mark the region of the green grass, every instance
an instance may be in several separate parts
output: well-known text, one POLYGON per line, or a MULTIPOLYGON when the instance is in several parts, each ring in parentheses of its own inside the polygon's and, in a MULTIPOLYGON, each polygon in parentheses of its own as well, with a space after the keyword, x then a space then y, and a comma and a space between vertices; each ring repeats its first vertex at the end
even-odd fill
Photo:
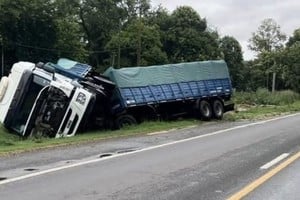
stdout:
POLYGON ((258 105, 254 106, 252 105, 238 104, 235 112, 230 112, 225 114, 224 116, 224 120, 232 121, 243 120, 259 120, 268 118, 285 114, 295 113, 300 111, 300 101, 295 101, 294 103, 283 105, 258 105))
POLYGON ((300 100, 300 95, 297 93, 290 90, 278 91, 277 91, 273 93, 269 91, 266 89, 260 88, 262 89, 259 89, 255 92, 238 92, 234 93, 234 101, 238 104, 259 105, 288 105, 300 100))
POLYGON ((231 121, 247 119, 248 120, 256 120, 263 119, 284 114, 292 113, 300 110, 300 95, 297 93, 290 90, 271 92, 266 89, 261 88, 254 92, 238 92, 234 93, 233 100, 236 104, 235 112, 231 112, 225 115, 224 119, 231 121))
POLYGON ((180 121, 162 122, 145 122, 137 126, 126 127, 121 130, 111 131, 102 131, 79 134, 74 137, 57 139, 42 138, 34 139, 30 139, 24 140, 20 137, 13 134, 8 133, 2 126, 0 129, 0 155, 4 155, 13 153, 17 153, 26 151, 30 151, 40 149, 51 148, 61 146, 81 144, 82 143, 99 141, 104 139, 125 137, 137 135, 143 135, 149 133, 165 130, 178 129, 186 127, 200 124, 199 120, 178 120, 180 121))

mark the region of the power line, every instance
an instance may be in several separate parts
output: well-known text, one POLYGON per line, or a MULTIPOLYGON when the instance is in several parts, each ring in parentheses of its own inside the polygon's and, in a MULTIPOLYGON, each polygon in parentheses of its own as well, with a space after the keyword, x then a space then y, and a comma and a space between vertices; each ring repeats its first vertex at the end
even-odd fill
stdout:
MULTIPOLYGON (((77 49, 75 49, 71 51, 59 49, 48 48, 35 46, 18 43, 15 43, 11 42, 9 43, 15 46, 26 48, 39 50, 55 52, 74 53, 72 52, 76 51, 80 51, 77 49)), ((118 51, 118 49, 114 49, 116 50, 84 50, 85 52, 93 54, 94 53, 110 53, 116 51, 118 51)), ((124 50, 133 49, 132 47, 129 47, 125 48, 120 48, 120 50, 124 50)))
MULTIPOLYGON (((40 47, 28 45, 18 43, 14 43, 15 47, 16 46, 27 48, 40 50, 49 51, 56 52, 60 52, 71 53, 75 51, 80 51, 77 49, 75 49, 71 51, 59 49, 55 49, 51 48, 40 47)), ((92 53, 101 53, 112 52, 109 50, 101 50, 103 51, 97 50, 95 51, 85 50, 85 52, 92 53)))

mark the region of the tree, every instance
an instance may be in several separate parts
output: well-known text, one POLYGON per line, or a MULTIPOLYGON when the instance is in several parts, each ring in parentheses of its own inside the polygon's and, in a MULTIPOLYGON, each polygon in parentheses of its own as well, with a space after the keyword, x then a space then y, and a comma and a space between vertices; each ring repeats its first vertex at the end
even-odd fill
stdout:
POLYGON ((264 20, 263 20, 257 31, 258 32, 252 33, 252 36, 249 41, 249 47, 250 49, 259 53, 275 51, 284 46, 284 42, 286 39, 286 35, 284 34, 280 31, 280 27, 273 19, 269 18, 264 20))
POLYGON ((3 42, 6 54, 6 62, 10 65, 19 60, 32 61, 32 62, 43 61, 53 61, 55 58, 55 51, 49 51, 49 49, 54 49, 54 45, 56 40, 55 27, 55 23, 53 19, 53 15, 54 9, 52 1, 35 0, 36 1, 22 0, 17 0, 13 1, 7 0, 1 0, 0 25, 0 31, 3 38, 3 42))
POLYGON ((225 60, 228 66, 230 73, 233 86, 235 88, 239 90, 245 89, 245 87, 244 82, 245 84, 244 75, 244 69, 243 58, 242 49, 239 43, 234 37, 226 36, 221 39, 220 43, 220 47, 222 52, 224 56, 224 60, 225 60))
POLYGON ((169 62, 184 62, 201 60, 214 59, 218 58, 220 55, 218 39, 219 37, 217 33, 212 31, 207 31, 207 26, 206 19, 202 19, 198 13, 192 8, 187 6, 183 6, 177 8, 171 15, 169 19, 167 17, 168 23, 168 28, 164 27, 166 36, 163 42, 165 50, 168 56, 169 62))
POLYGON ((54 16, 55 28, 57 39, 54 47, 59 50, 57 51, 58 57, 64 57, 71 58, 83 62, 87 62, 88 53, 85 48, 84 38, 84 34, 78 20, 78 7, 75 6, 78 5, 79 1, 73 0, 56 0, 54 6, 55 4, 56 11, 54 16))
POLYGON ((293 34, 294 35, 290 37, 287 43, 287 46, 290 47, 295 44, 295 43, 300 42, 300 28, 299 28, 295 30, 293 34))
POLYGON ((124 0, 122 4, 122 7, 125 8, 127 14, 126 15, 126 21, 136 20, 137 18, 144 17, 148 16, 151 6, 150 4, 150 0, 124 0))
MULTIPOLYGON (((138 41, 138 32, 136 31, 139 27, 141 25, 139 20, 130 22, 132 24, 128 24, 126 28, 118 34, 115 34, 109 42, 108 41, 107 48, 116 53, 119 45, 121 49, 121 62, 123 67, 130 66, 136 66, 137 60, 136 52, 138 41)), ((162 46, 159 33, 157 26, 152 26, 146 25, 142 22, 141 35, 141 58, 140 65, 143 66, 148 65, 163 64, 167 62, 167 58, 166 54, 162 50, 162 46)))
POLYGON ((243 83, 244 85, 244 90, 249 91, 255 91, 265 85, 265 72, 263 68, 261 66, 258 60, 256 59, 257 60, 245 61, 244 64, 244 68, 243 73, 245 78, 243 83))
MULTIPOLYGON (((249 47, 250 49, 255 51, 259 53, 260 61, 264 62, 264 57, 265 58, 271 58, 274 53, 275 52, 284 47, 284 43, 286 39, 286 37, 280 30, 280 26, 272 19, 271 18, 263 20, 256 33, 252 33, 252 36, 249 41, 250 42, 249 47)), ((266 63, 268 63, 267 68, 267 80, 269 76, 268 72, 272 71, 273 73, 272 84, 272 89, 273 93, 275 91, 276 79, 276 73, 281 70, 279 68, 280 66, 276 64, 275 60, 273 58, 273 62, 268 62, 270 61, 265 62, 266 63)), ((267 81, 268 84, 268 80, 267 81)))
POLYGON ((296 40, 294 39, 298 36, 299 30, 298 28, 294 33, 294 36, 292 36, 293 40, 290 39, 289 41, 288 47, 279 55, 281 63, 284 67, 285 86, 295 91, 300 92, 300 42, 297 38, 296 40), (290 41, 293 41, 292 44, 290 41))
MULTIPOLYGON (((147 24, 152 25, 156 25, 159 27, 160 31, 164 32, 168 30, 171 18, 169 13, 168 10, 160 5, 152 10, 150 10, 148 15, 145 19, 147 24)), ((162 34, 161 36, 163 36, 162 34)))
POLYGON ((87 47, 90 52, 90 63, 94 66, 101 66, 109 64, 105 62, 110 57, 109 53, 105 48, 106 44, 111 38, 112 34, 119 32, 120 24, 126 16, 125 10, 122 6, 122 0, 81 0, 78 5, 79 13, 79 20, 85 34, 85 40, 87 44, 87 47))
POLYGON ((41 61, 46 62, 56 62, 59 57, 67 57, 84 61, 86 60, 86 53, 84 49, 85 45, 82 40, 83 36, 80 25, 78 23, 78 19, 75 14, 76 12, 72 6, 75 1, 67 0, 37 0, 33 1, 25 0, 17 0, 13 1, 3 0, 0 3, 1 8, 0 17, 0 32, 3 38, 2 42, 5 52, 6 63, 10 66, 14 63, 21 60, 26 61, 37 62, 41 61))

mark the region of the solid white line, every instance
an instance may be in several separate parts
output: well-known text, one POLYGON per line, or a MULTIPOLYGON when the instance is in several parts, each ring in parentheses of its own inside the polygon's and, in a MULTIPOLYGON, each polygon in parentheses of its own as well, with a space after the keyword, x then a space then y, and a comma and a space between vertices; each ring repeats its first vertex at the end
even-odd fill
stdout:
POLYGON ((113 155, 109 157, 99 158, 86 161, 82 161, 77 163, 65 165, 66 166, 57 167, 50 169, 29 174, 13 178, 5 179, 7 180, 0 181, 0 185, 2 185, 18 181, 25 179, 34 177, 54 172, 66 169, 72 168, 89 164, 99 162, 106 160, 111 159, 118 157, 129 155, 151 150, 160 148, 171 145, 185 142, 198 139, 216 135, 223 133, 252 126, 258 125, 270 122, 287 118, 295 116, 300 115, 300 113, 295 113, 297 114, 293 114, 280 117, 267 120, 248 124, 243 125, 230 128, 213 132, 208 134, 197 136, 181 140, 163 144, 155 146, 149 147, 135 151, 122 154, 119 154, 113 155))
POLYGON ((284 153, 282 154, 276 158, 262 166, 259 168, 263 170, 268 169, 278 163, 284 159, 289 156, 289 153, 284 153))

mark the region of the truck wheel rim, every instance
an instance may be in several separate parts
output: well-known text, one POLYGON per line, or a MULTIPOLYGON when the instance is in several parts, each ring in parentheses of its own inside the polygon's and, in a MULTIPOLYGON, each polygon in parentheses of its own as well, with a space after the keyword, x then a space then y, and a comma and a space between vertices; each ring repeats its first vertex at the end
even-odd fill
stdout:
POLYGON ((206 104, 203 108, 205 118, 206 117, 208 117, 210 113, 209 109, 207 105, 206 104))

